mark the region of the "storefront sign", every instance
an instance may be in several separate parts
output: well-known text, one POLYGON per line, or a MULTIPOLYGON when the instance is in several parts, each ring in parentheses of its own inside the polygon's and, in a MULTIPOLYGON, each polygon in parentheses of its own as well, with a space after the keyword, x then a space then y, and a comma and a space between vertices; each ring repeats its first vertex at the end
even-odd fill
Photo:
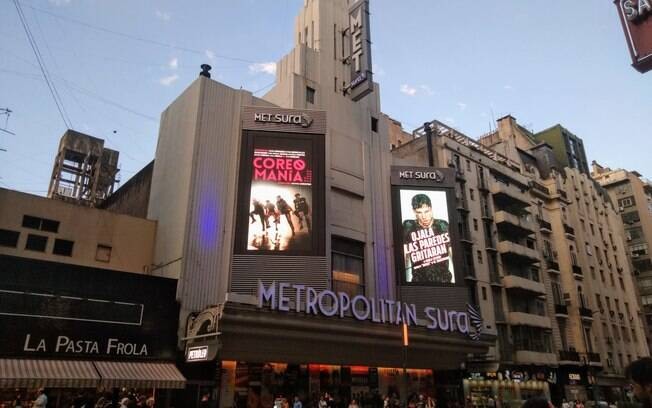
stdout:
POLYGON ((190 347, 187 353, 186 360, 187 362, 202 361, 206 361, 208 358, 208 346, 200 346, 198 347, 190 347))
MULTIPOLYGON (((345 293, 328 290, 318 291, 310 286, 272 282, 267 288, 264 283, 259 280, 258 285, 258 308, 267 306, 274 310, 289 312, 291 310, 290 303, 290 294, 294 295, 295 299, 294 311, 301 313, 342 318, 350 313, 354 318, 360 321, 369 320, 376 323, 417 325, 417 312, 416 305, 388 299, 377 299, 360 295, 352 297, 345 293)), ((458 311, 441 309, 433 306, 428 306, 422 309, 427 321, 426 329, 455 332, 465 334, 474 339, 479 339, 482 329, 482 320, 480 314, 472 306, 467 305, 467 311, 458 311)))
POLYGON ((581 381, 581 375, 578 373, 569 373, 568 376, 569 380, 574 381, 581 381))
POLYGON ((443 182, 445 179, 444 175, 441 171, 437 170, 429 171, 423 171, 405 170, 398 173, 400 179, 413 180, 432 180, 436 182, 443 182))
POLYGON ((641 73, 647 72, 652 69, 652 0, 614 0, 618 10, 632 60, 632 66, 641 73))
POLYGON ((351 54, 349 61, 351 69, 351 79, 348 87, 348 91, 353 101, 358 101, 368 94, 373 91, 373 84, 371 68, 371 47, 369 23, 369 4, 368 0, 359 0, 352 5, 349 11, 349 27, 351 54))
POLYGON ((254 115, 254 122, 272 123, 276 123, 291 124, 300 126, 306 128, 311 126, 313 122, 312 117, 305 113, 295 114, 269 113, 265 113, 256 112, 254 115))
POLYGON ((84 354, 132 356, 141 356, 146 357, 148 354, 147 345, 143 343, 122 342, 119 338, 109 338, 103 341, 75 338, 62 335, 56 337, 56 341, 48 342, 46 338, 38 337, 33 338, 31 334, 26 334, 23 347, 23 351, 28 352, 50 352, 56 354, 84 354))

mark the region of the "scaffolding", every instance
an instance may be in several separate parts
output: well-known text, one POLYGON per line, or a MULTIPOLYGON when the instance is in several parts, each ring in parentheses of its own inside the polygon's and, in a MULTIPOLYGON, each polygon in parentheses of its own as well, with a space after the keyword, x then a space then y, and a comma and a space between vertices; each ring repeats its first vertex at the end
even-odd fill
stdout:
POLYGON ((58 151, 55 160, 51 179, 48 191, 48 197, 87 206, 95 207, 99 205, 113 193, 114 183, 119 182, 118 175, 118 162, 119 152, 104 147, 104 140, 97 138, 72 130, 67 130, 61 138, 58 151))

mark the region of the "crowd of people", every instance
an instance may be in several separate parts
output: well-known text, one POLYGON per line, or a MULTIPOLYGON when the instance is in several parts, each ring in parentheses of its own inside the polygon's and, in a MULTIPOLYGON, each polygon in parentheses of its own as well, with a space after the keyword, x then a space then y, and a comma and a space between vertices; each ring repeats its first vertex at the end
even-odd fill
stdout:
MULTIPOLYGON (((64 404, 66 408, 148 408, 156 407, 154 396, 133 391, 123 390, 122 392, 115 394, 111 392, 102 392, 96 395, 86 392, 81 391, 74 396, 71 402, 64 404)), ((54 407, 56 403, 51 401, 45 388, 38 388, 36 395, 32 398, 28 398, 17 392, 16 397, 9 407, 14 408, 41 408, 54 407)), ((7 405, 0 405, 4 407, 7 405)))

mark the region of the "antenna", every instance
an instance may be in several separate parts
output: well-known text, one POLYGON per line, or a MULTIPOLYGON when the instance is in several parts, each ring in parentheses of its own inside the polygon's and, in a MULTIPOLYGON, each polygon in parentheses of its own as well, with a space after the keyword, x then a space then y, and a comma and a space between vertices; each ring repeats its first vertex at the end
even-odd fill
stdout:
MULTIPOLYGON (((8 120, 10 115, 13 111, 7 108, 0 108, 0 115, 5 115, 5 123, 4 128, 0 128, 0 131, 7 133, 11 135, 15 135, 16 134, 12 132, 8 130, 7 131, 8 124, 8 120)), ((0 151, 2 152, 6 152, 8 151, 4 148, 0 147, 0 151)))

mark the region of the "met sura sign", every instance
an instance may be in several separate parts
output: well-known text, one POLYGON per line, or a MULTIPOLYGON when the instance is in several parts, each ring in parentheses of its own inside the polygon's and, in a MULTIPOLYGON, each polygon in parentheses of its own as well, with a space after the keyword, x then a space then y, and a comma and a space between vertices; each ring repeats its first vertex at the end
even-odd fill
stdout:
POLYGON ((618 12, 625 35, 632 60, 632 66, 641 73, 649 72, 652 68, 652 0, 614 0, 618 10, 618 12))
MULTIPOLYGON (((349 315, 359 321, 370 321, 375 323, 414 326, 418 326, 416 305, 395 300, 369 297, 358 295, 351 297, 347 293, 328 290, 319 290, 305 285, 273 282, 268 286, 258 280, 258 308, 266 307, 283 312, 293 311, 310 315, 343 318, 349 315), (290 296, 295 298, 292 306, 290 296)), ((480 337, 483 323, 479 312, 469 304, 466 311, 447 310, 431 306, 425 307, 422 312, 426 319, 425 327, 430 330, 461 333, 477 341, 480 337)))

